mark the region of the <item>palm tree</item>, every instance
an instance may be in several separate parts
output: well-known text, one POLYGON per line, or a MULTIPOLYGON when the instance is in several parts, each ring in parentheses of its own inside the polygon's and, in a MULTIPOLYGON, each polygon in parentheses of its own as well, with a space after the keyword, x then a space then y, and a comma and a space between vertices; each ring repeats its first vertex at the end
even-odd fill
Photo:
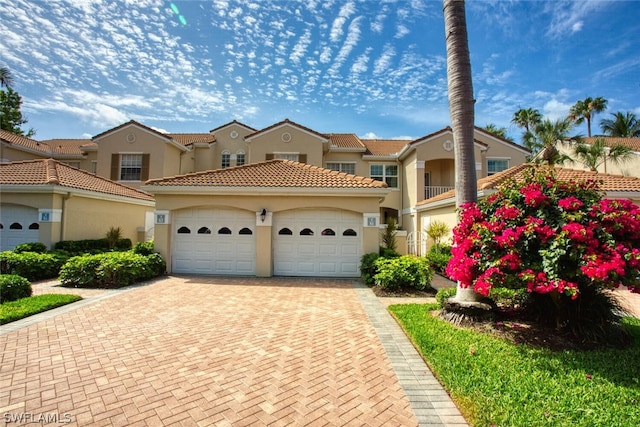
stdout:
POLYGON ((586 121, 587 125, 588 137, 591 137, 591 120, 596 113, 600 113, 606 109, 607 100, 601 97, 592 98, 588 97, 583 100, 579 100, 571 107, 568 118, 576 124, 580 124, 586 121))
POLYGON ((507 129, 504 127, 499 127, 496 125, 492 123, 486 125, 483 129, 492 134, 499 137, 504 139, 511 140, 507 135, 507 129))
MULTIPOLYGON (((447 58, 447 74, 449 106, 454 145, 455 158, 454 163, 455 172, 456 206, 460 207, 467 202, 477 202, 477 187, 474 146, 474 104, 471 68, 467 31, 464 0, 444 0, 443 5, 447 58)), ((456 294, 452 301, 461 309, 470 306, 478 306, 478 297, 472 288, 464 288, 458 283, 456 294)))
POLYGON ((542 121, 542 116, 540 112, 536 109, 531 108, 525 109, 521 108, 515 112, 511 122, 517 126, 525 129, 525 132, 530 132, 532 128, 542 121))
POLYGON ((640 137, 640 122, 634 113, 630 112, 623 113, 619 110, 616 114, 612 113, 613 119, 605 119, 601 120, 600 125, 602 131, 605 135, 613 137, 640 137))
POLYGON ((629 147, 621 145, 614 145, 611 147, 606 147, 604 138, 596 138, 595 142, 588 144, 579 141, 574 147, 574 153, 576 160, 580 162, 594 172, 598 172, 598 167, 604 164, 606 173, 606 161, 609 160, 616 164, 620 164, 630 160, 634 157, 633 152, 629 147))
POLYGON ((554 121, 547 119, 542 120, 533 130, 525 133, 526 145, 533 147, 533 152, 542 152, 541 155, 536 157, 535 161, 545 163, 549 165, 561 164, 571 160, 568 156, 560 153, 557 148, 557 144, 579 139, 576 137, 570 137, 569 133, 573 127, 573 122, 567 118, 554 121))
POLYGON ((0 67, 0 87, 11 87, 11 86, 13 82, 13 78, 11 73, 9 69, 5 67, 0 67))

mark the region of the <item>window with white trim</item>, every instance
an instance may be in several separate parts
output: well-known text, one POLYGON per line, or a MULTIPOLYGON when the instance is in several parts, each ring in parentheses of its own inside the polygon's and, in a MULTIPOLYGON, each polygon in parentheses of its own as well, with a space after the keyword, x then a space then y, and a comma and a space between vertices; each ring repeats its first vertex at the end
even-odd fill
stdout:
POLYGON ((509 168, 509 159, 487 159, 487 175, 489 176, 505 170, 509 168))
POLYGON ((398 188, 398 165, 372 164, 370 167, 370 177, 376 180, 382 181, 387 183, 388 187, 393 188, 398 188))
POLYGON ((228 151, 224 151, 221 156, 221 168, 226 168, 230 167, 231 161, 231 156, 229 152, 228 151))
POLYGON ((140 181, 142 174, 142 166, 143 154, 120 154, 120 175, 119 180, 124 181, 140 181))
POLYGON ((355 163, 330 162, 326 164, 326 168, 329 169, 336 171, 343 172, 350 174, 355 174, 355 163))
POLYGON ((246 163, 246 159, 244 151, 239 151, 236 155, 236 164, 237 166, 241 166, 245 164, 246 163))

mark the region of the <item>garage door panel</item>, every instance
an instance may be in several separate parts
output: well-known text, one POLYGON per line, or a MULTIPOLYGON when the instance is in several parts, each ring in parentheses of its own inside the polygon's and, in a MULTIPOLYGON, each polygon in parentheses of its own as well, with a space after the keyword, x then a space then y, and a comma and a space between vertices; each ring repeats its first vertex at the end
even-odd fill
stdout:
POLYGON ((174 214, 174 230, 172 271, 179 273, 187 273, 233 275, 250 275, 255 274, 255 214, 251 212, 231 209, 211 208, 193 208, 179 211, 174 214), (181 234, 175 231, 184 226, 191 230, 191 234, 181 234), (249 229, 251 234, 238 234, 241 229, 249 229), (198 235, 197 230, 203 231, 198 235), (211 232, 206 233, 207 229, 211 232))
POLYGON ((273 242, 274 274, 289 276, 313 276, 358 277, 362 243, 362 214, 340 210, 301 210, 296 210, 274 213, 273 242), (313 236, 300 235, 301 231, 306 229, 313 230, 313 236), (285 236, 278 233, 285 228, 291 230, 292 234, 285 236), (353 230, 354 236, 343 236, 344 230, 353 230))
POLYGON ((39 242, 39 233, 38 210, 34 208, 19 205, 3 204, 0 207, 0 219, 3 227, 0 231, 0 251, 9 250, 22 243, 35 242, 39 242), (12 229, 13 223, 16 228, 12 229))

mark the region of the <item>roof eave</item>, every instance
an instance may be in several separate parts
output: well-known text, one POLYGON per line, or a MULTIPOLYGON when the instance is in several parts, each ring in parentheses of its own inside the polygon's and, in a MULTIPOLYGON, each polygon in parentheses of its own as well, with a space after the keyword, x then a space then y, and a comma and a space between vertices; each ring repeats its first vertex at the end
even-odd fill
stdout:
POLYGON ((254 187, 186 186, 161 186, 145 185, 141 187, 142 190, 155 195, 169 195, 173 194, 182 195, 186 195, 186 189, 189 196, 198 195, 223 195, 228 196, 229 194, 250 196, 271 195, 321 196, 326 197, 330 196, 343 197, 385 197, 390 189, 386 187, 356 188, 350 187, 339 188, 313 187, 254 187))
POLYGON ((138 198, 80 189, 57 184, 37 184, 33 185, 27 184, 2 184, 2 189, 3 193, 50 194, 58 194, 63 195, 72 194, 72 195, 101 200, 106 200, 124 202, 152 207, 155 206, 155 201, 138 198))

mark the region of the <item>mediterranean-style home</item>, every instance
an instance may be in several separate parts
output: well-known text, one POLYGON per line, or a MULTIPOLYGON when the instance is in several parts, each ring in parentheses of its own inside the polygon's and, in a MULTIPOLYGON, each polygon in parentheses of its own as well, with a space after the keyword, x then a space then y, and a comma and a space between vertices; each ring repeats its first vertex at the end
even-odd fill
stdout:
MULTIPOLYGON (((0 157, 4 163, 40 159, 54 159, 99 178, 130 187, 154 196, 153 231, 155 247, 166 258, 169 270, 177 273, 357 277, 360 255, 378 250, 380 226, 390 218, 396 219, 402 230, 399 236, 419 234, 422 228, 417 209, 420 203, 454 188, 454 149, 451 128, 446 128, 414 140, 372 140, 345 133, 322 133, 286 119, 262 129, 256 129, 235 120, 204 133, 170 134, 160 132, 135 121, 127 122, 85 140, 53 140, 37 141, 0 131, 0 157)), ((474 140, 477 176, 483 178, 525 162, 530 151, 476 127, 474 140)), ((111 222, 102 221, 103 230, 88 229, 83 238, 102 238, 111 222)), ((1 212, 25 205, 2 198, 1 212)), ((149 215, 139 216, 139 229, 147 231, 149 215)))
MULTIPOLYGON (((640 206, 640 178, 636 177, 601 173, 568 168, 554 167, 553 170, 558 180, 579 182, 586 181, 595 181, 599 183, 599 188, 607 199, 628 199, 640 206)), ((444 223, 452 230, 457 222, 455 190, 451 190, 416 204, 416 210, 419 222, 424 230, 431 222, 438 221, 444 223)), ((547 166, 538 166, 531 164, 520 164, 490 176, 477 180, 478 199, 483 199, 497 192, 500 185, 510 179, 518 180, 523 178, 528 168, 542 167, 547 168, 547 166)), ((427 248, 427 240, 425 234, 409 242, 409 252, 416 254, 424 254, 427 248)))

